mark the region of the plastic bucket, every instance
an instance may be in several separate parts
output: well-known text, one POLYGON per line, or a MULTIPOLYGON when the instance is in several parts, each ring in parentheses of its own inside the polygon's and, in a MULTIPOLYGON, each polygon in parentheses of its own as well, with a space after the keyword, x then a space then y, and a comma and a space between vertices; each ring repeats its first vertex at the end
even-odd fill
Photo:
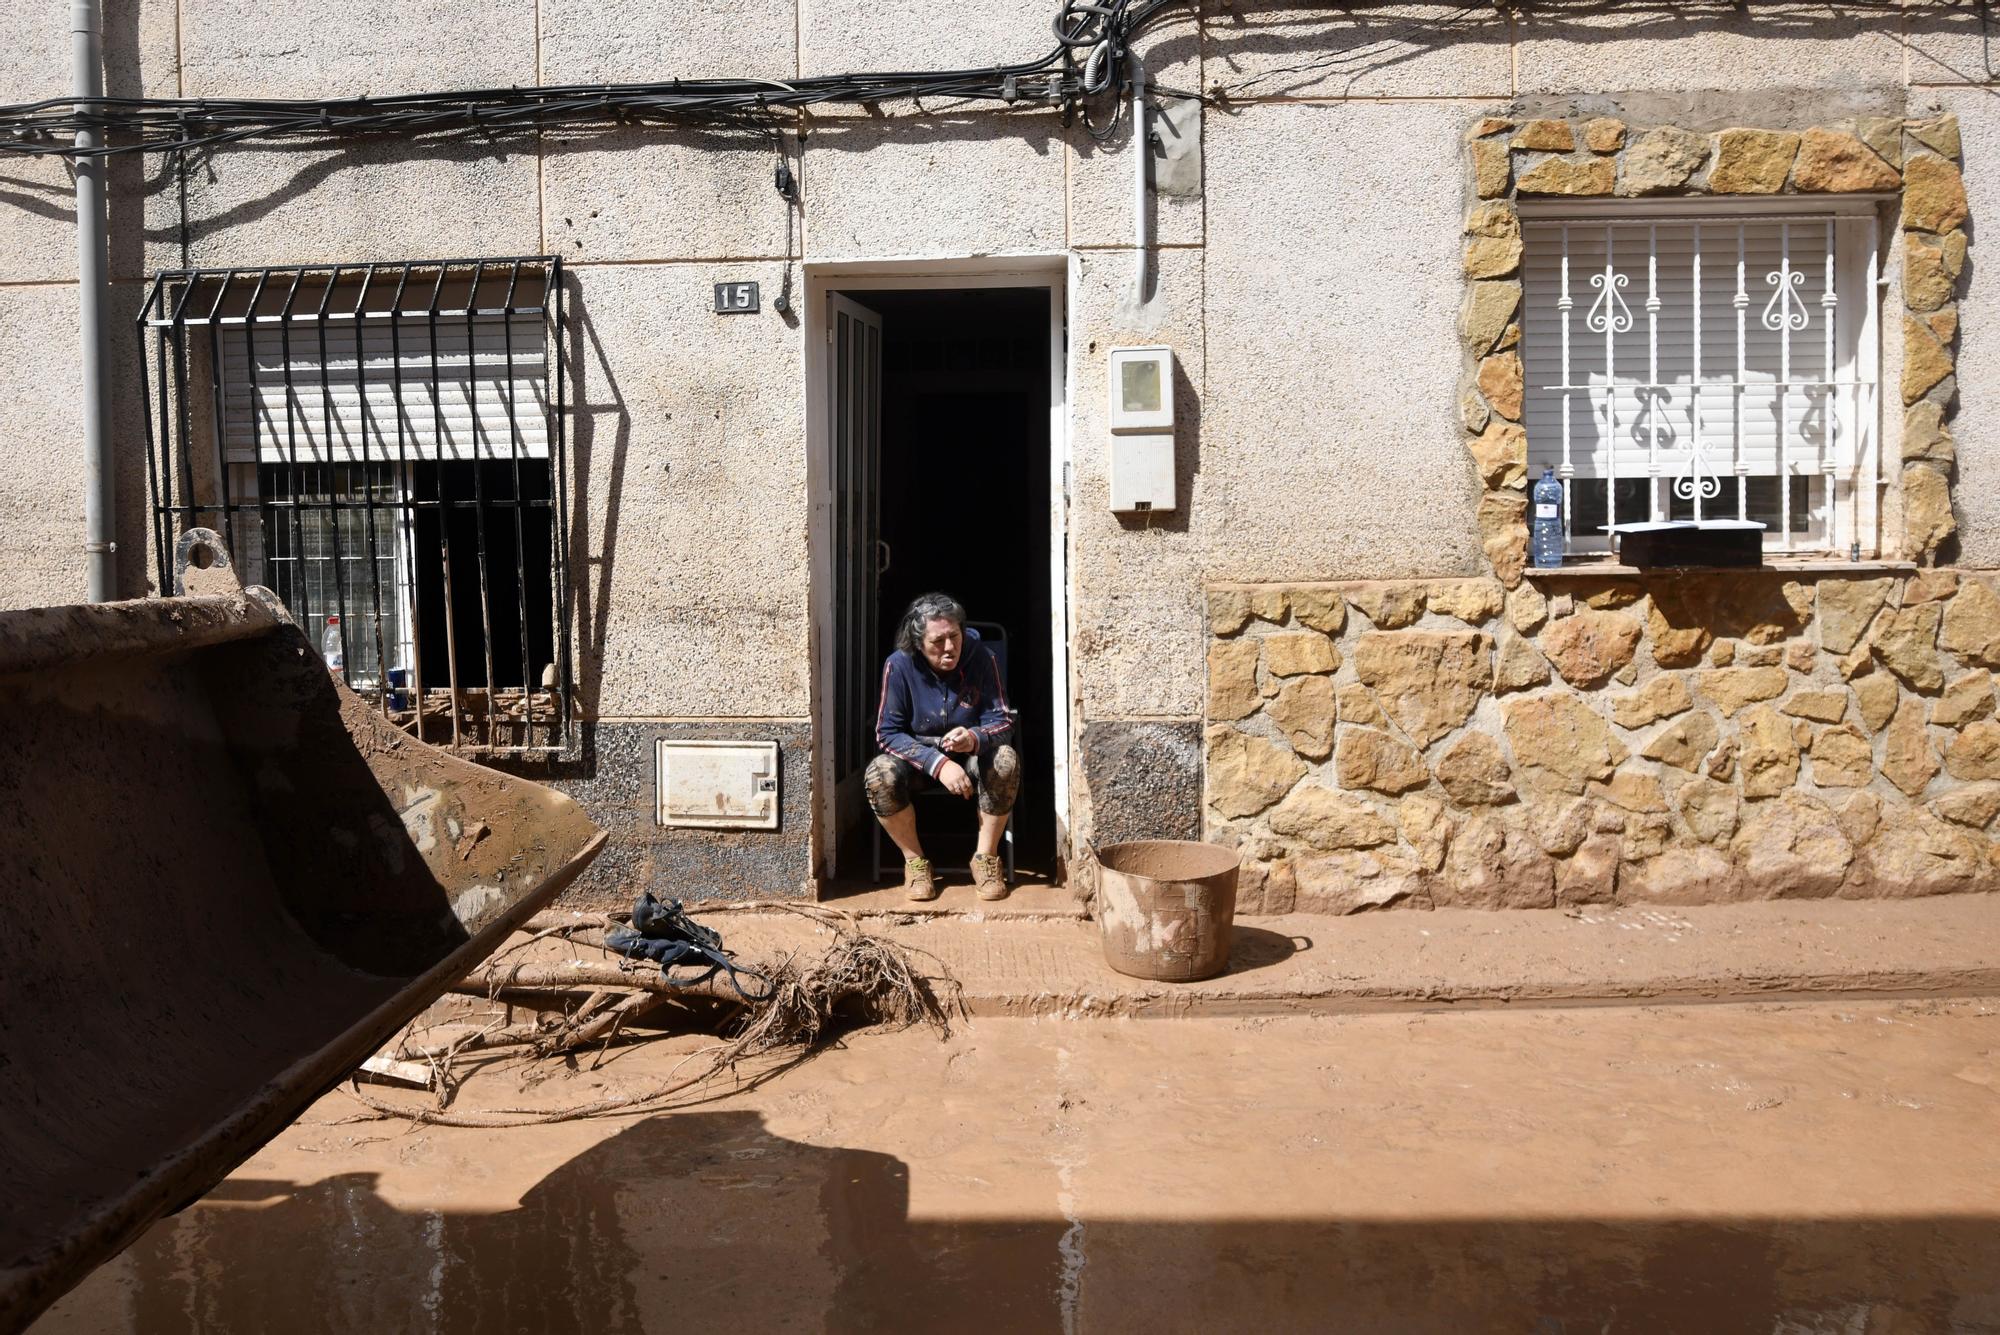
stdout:
POLYGON ((1097 852, 1100 866, 1097 912, 1106 962, 1115 970, 1131 976, 1164 981, 1195 981, 1224 973, 1230 956, 1239 859, 1236 851, 1209 843, 1174 840, 1145 840, 1106 845, 1097 852))

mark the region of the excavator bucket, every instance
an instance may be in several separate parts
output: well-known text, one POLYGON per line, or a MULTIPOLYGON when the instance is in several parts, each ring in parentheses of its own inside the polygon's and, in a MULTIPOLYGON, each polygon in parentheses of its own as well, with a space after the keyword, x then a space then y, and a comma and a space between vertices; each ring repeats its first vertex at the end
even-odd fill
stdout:
POLYGON ((408 736, 338 682, 268 591, 240 589, 217 542, 188 571, 189 596, 0 613, 0 1332, 21 1327, 160 1216, 196 1199, 366 1059, 580 874, 605 839, 572 800, 536 784, 465 761, 408 736))

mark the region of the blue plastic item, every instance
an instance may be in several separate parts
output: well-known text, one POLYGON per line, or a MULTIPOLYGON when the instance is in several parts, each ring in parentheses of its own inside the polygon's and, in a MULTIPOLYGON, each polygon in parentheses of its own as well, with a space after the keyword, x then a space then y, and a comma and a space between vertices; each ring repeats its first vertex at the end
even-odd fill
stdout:
POLYGON ((1558 568, 1563 564, 1565 549, 1562 515, 1563 487, 1556 479, 1552 467, 1545 467, 1541 479, 1532 487, 1530 511, 1531 547, 1532 565, 1537 568, 1558 568))

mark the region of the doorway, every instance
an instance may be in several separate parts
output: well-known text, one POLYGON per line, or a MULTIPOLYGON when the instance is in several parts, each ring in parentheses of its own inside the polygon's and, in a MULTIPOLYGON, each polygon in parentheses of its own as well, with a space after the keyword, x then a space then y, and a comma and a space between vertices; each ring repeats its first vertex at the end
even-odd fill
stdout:
MULTIPOLYGON (((1018 876, 1054 877, 1067 741, 1059 711, 1066 636, 1060 614, 1059 464, 1052 450, 1061 420, 1060 294, 1049 281, 965 285, 828 277, 817 307, 826 324, 817 527, 819 668, 817 721, 820 792, 817 862, 822 884, 858 889, 873 885, 874 826, 861 786, 861 772, 877 751, 874 731, 882 661, 892 649, 902 611, 920 594, 939 589, 963 603, 973 624, 997 627, 1025 774, 1012 825, 1018 876)), ((949 863, 970 851, 973 820, 948 809, 922 827, 927 850, 949 863)))

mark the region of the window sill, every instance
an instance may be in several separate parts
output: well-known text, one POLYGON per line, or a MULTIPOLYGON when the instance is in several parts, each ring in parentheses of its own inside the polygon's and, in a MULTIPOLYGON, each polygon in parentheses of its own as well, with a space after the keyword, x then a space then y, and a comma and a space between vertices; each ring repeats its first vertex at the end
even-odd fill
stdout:
POLYGON ((1812 575, 1914 574, 1919 568, 1913 561, 1871 559, 1856 561, 1826 557, 1780 556, 1766 559, 1762 565, 1754 567, 1736 566, 1638 567, 1622 564, 1609 557, 1572 559, 1559 568, 1526 567, 1523 576, 1528 579, 1557 582, 1600 580, 1609 577, 1670 578, 1694 575, 1769 573, 1812 575))

